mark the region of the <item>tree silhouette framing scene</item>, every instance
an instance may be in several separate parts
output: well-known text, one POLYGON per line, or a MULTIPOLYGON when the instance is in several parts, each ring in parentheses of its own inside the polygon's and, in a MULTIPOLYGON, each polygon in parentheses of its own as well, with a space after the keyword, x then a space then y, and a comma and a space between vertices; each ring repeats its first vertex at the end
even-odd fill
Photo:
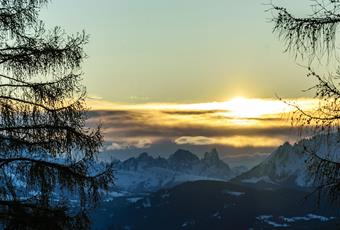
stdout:
MULTIPOLYGON (((307 70, 308 72, 307 77, 312 78, 317 81, 315 85, 307 89, 307 91, 312 91, 316 100, 318 101, 318 106, 313 110, 305 110, 295 103, 291 103, 296 109, 292 117, 292 124, 304 130, 312 129, 314 134, 319 134, 328 139, 332 139, 336 138, 338 143, 340 139, 340 91, 339 87, 340 79, 340 66, 334 73, 332 70, 335 65, 339 67, 339 60, 337 50, 337 40, 336 38, 340 21, 340 1, 334 0, 329 0, 325 1, 313 0, 311 7, 311 12, 308 16, 302 17, 296 16, 285 7, 281 7, 275 4, 271 4, 271 11, 273 15, 274 26, 273 30, 284 43, 286 47, 285 51, 293 54, 296 59, 308 61, 307 70), (323 74, 325 67, 327 74, 323 74)), ((326 195, 332 202, 336 201, 340 201, 340 164, 339 157, 337 152, 328 152, 321 154, 317 153, 318 142, 315 148, 305 147, 304 152, 309 155, 308 166, 317 183, 317 187, 315 191, 318 195, 320 200, 321 195, 326 195)))
POLYGON ((47 31, 43 22, 38 18, 39 10, 49 2, 48 0, 8 0, 0 2, 0 62, 1 68, 0 81, 0 221, 4 229, 80 229, 89 228, 88 209, 94 206, 100 199, 101 191, 105 190, 113 179, 112 166, 100 168, 94 166, 93 162, 102 144, 102 136, 99 128, 92 129, 85 127, 86 113, 86 107, 85 103, 86 93, 85 87, 81 85, 81 71, 80 66, 86 55, 83 50, 84 45, 88 42, 88 35, 84 32, 74 35, 67 35, 59 26, 47 31), (76 196, 79 200, 79 204, 76 209, 68 203, 68 197, 76 196))

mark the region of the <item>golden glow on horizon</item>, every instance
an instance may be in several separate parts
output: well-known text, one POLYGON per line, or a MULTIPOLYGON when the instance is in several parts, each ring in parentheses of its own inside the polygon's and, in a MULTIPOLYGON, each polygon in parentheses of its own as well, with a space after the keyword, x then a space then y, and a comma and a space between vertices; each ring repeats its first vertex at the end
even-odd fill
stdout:
POLYGON ((247 99, 242 97, 238 97, 230 100, 231 101, 226 102, 227 108, 232 116, 238 118, 258 118, 264 115, 269 114, 274 114, 286 112, 289 108, 288 106, 280 101, 269 100, 257 99, 247 99))
MULTIPOLYGON (((238 147, 252 146, 256 147, 277 146, 289 140, 289 135, 282 130, 290 128, 291 124, 287 119, 289 113, 295 110, 293 107, 279 100, 254 98, 237 97, 221 102, 181 104, 171 103, 121 104, 95 99, 87 99, 92 110, 121 111, 124 113, 111 113, 117 115, 110 115, 110 113, 101 113, 104 115, 90 118, 89 121, 96 123, 95 119, 101 119, 105 135, 106 140, 113 142, 112 149, 127 148, 130 146, 149 146, 160 141, 164 138, 160 134, 167 136, 172 141, 177 144, 183 145, 187 144, 192 145, 222 145, 238 147), (122 118, 120 118, 117 114, 122 114, 122 118), (117 125, 113 125, 112 122, 117 122, 117 125)), ((309 110, 317 105, 317 101, 312 99, 297 99, 292 101, 301 106, 304 110, 309 110)))
POLYGON ((281 144, 282 144, 282 140, 279 138, 264 137, 250 136, 242 136, 236 135, 231 137, 227 137, 209 138, 201 136, 187 136, 181 137, 175 140, 175 143, 180 144, 204 145, 208 144, 213 145, 226 145, 236 147, 243 147, 245 146, 256 147, 277 146, 281 144))
MULTIPOLYGON (((235 98, 221 102, 197 103, 190 103, 186 104, 176 103, 156 103, 134 104, 125 104, 115 103, 103 100, 102 99, 88 98, 87 102, 91 109, 92 110, 143 110, 166 111, 215 111, 227 117, 232 117, 236 119, 255 118, 260 118, 264 116, 268 116, 278 114, 287 113, 295 110, 295 108, 282 101, 273 99, 248 98, 242 97, 233 97, 235 98)), ((317 105, 317 101, 313 99, 308 99, 302 98, 300 99, 292 99, 291 101, 299 105, 304 109, 309 110, 313 108, 317 105)))

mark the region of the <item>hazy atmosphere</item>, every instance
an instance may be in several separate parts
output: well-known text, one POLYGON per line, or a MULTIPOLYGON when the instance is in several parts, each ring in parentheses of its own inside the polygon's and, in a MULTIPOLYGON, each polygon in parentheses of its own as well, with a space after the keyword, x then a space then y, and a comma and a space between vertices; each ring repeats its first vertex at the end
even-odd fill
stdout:
POLYGON ((223 0, 81 0, 0 0, 0 230, 109 230, 207 230, 242 230, 285 229, 338 230, 340 225, 339 211, 340 191, 340 61, 339 50, 340 0, 243 0, 239 1, 223 0))
MULTIPOLYGON (((265 11, 270 8, 269 1, 255 0, 232 1, 226 0, 218 0, 211 2, 200 0, 183 1, 179 0, 167 1, 106 0, 98 2, 84 0, 80 6, 78 1, 53 1, 41 14, 48 24, 62 26, 68 32, 78 32, 83 29, 90 34, 90 42, 85 48, 89 57, 83 65, 85 84, 88 89, 89 96, 97 97, 114 102, 133 103, 158 102, 184 103, 222 101, 238 96, 253 98, 274 98, 276 93, 283 97, 307 97, 300 91, 306 88, 305 70, 295 64, 291 56, 282 54, 284 47, 272 33, 271 13, 265 11)), ((294 10, 301 12, 300 8, 308 12, 309 0, 296 2, 282 1, 282 4, 294 6, 294 10)))
MULTIPOLYGON (((287 117, 279 114, 290 110, 283 102, 276 102, 279 97, 308 101, 311 93, 301 92, 309 87, 306 83, 306 68, 297 65, 291 55, 283 55, 284 48, 278 39, 272 35, 271 13, 266 11, 271 7, 265 1, 234 1, 218 0, 213 2, 201 1, 123 1, 102 1, 98 3, 86 0, 82 2, 81 9, 76 1, 68 2, 69 7, 65 8, 65 1, 54 1, 41 14, 48 24, 61 25, 69 32, 74 32, 84 29, 90 34, 90 43, 85 47, 88 57, 83 66, 85 84, 88 90, 89 104, 92 109, 101 111, 91 113, 91 120, 100 121, 105 132, 105 156, 111 158, 125 159, 145 151, 155 155, 167 156, 178 148, 192 149, 200 154, 216 146, 223 157, 237 164, 238 158, 242 161, 256 163, 262 160, 278 145, 288 141, 295 142, 298 133, 291 128, 287 117), (60 11, 64 15, 60 19, 60 11)), ((304 11, 310 2, 288 3, 299 13, 304 11)))

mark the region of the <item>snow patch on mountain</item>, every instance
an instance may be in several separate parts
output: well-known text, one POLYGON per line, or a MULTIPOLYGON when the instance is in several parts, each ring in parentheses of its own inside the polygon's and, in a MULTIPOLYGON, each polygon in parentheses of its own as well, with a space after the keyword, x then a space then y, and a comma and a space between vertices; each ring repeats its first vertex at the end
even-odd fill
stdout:
POLYGON ((286 228, 290 226, 291 225, 289 225, 285 223, 277 223, 272 220, 273 216, 271 215, 262 215, 257 217, 256 218, 256 219, 262 222, 272 226, 273 227, 282 228, 282 227, 286 228))
POLYGON ((322 222, 326 222, 335 219, 335 217, 327 217, 314 214, 307 214, 306 216, 288 217, 281 216, 280 219, 281 219, 286 222, 291 223, 297 222, 299 221, 303 221, 318 220, 322 222))
POLYGON ((223 193, 226 194, 234 196, 241 196, 245 194, 245 192, 232 191, 228 190, 224 190, 223 193))
POLYGON ((335 217, 329 217, 313 214, 311 213, 304 216, 291 217, 287 217, 283 216, 275 217, 272 215, 261 215, 256 217, 257 220, 261 222, 265 223, 273 227, 281 228, 285 228, 290 227, 290 225, 296 222, 313 221, 327 222, 335 219, 335 217))

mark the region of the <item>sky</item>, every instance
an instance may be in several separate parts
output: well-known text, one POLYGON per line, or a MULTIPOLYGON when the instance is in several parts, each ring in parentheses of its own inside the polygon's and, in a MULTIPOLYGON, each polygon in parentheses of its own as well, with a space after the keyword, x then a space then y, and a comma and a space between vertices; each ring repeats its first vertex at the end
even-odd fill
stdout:
MULTIPOLYGON (((85 30, 90 36, 90 43, 85 47, 89 57, 83 65, 84 79, 90 95, 100 97, 110 101, 132 103, 159 102, 200 102, 219 101, 238 96, 274 98, 276 93, 286 97, 300 97, 305 95, 300 91, 306 88, 305 70, 297 65, 291 54, 283 54, 284 46, 272 33, 271 13, 265 11, 271 7, 264 4, 270 1, 262 0, 243 0, 239 1, 223 0, 208 1, 204 0, 143 0, 103 0, 99 1, 85 0, 60 0, 51 2, 41 15, 49 26, 60 25, 69 33, 85 30)), ((289 6, 293 4, 286 0, 278 2, 289 6)), ((297 3, 293 3, 294 9, 298 9, 297 3)))
MULTIPOLYGON (((260 161, 284 141, 294 141, 297 137, 286 116, 281 114, 290 110, 285 104, 277 100, 277 96, 296 99, 305 106, 311 104, 310 95, 301 91, 314 84, 311 80, 306 78, 306 69, 302 67, 303 61, 295 60, 292 54, 284 53, 284 45, 272 32, 271 13, 267 11, 270 7, 267 0, 216 0, 212 1, 200 0, 103 0, 99 1, 87 0, 53 0, 41 13, 41 17, 49 27, 60 26, 70 33, 78 32, 84 29, 90 36, 90 43, 84 48, 89 57, 83 63, 84 80, 89 96, 88 102, 92 108, 90 115, 89 124, 102 123, 105 140, 103 149, 108 157, 124 159, 146 150, 155 155, 167 155, 179 148, 185 148, 200 154, 216 146, 223 159, 232 163, 260 161)), ((304 15, 311 1, 274 1, 291 9, 295 13, 304 15)))

